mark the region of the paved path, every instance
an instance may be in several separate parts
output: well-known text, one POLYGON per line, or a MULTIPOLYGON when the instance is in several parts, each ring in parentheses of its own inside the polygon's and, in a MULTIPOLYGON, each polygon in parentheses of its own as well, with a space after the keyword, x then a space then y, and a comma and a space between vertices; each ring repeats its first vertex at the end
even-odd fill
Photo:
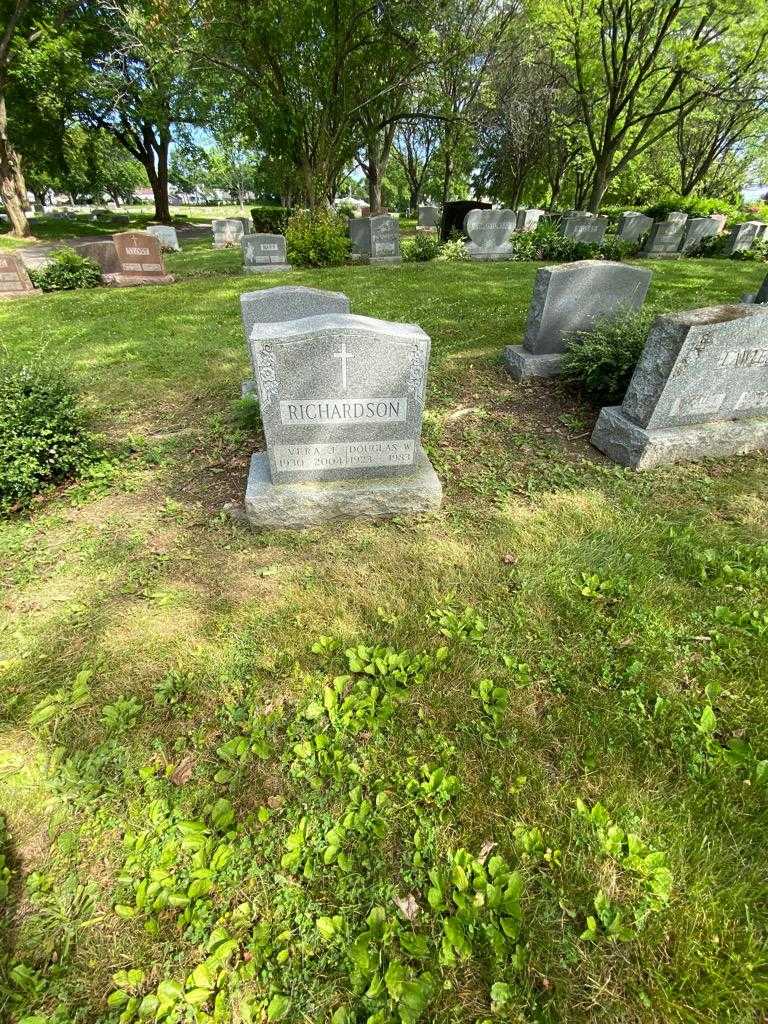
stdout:
MULTIPOLYGON (((25 265, 31 269, 39 269, 46 265, 51 252, 64 247, 84 243, 109 240, 110 234, 67 236, 53 241, 39 242, 15 250, 15 254, 20 255, 25 265)), ((177 233, 181 242, 210 235, 211 227, 210 223, 198 223, 177 228, 177 233)), ((130 230, 130 228, 121 228, 121 230, 130 230)))

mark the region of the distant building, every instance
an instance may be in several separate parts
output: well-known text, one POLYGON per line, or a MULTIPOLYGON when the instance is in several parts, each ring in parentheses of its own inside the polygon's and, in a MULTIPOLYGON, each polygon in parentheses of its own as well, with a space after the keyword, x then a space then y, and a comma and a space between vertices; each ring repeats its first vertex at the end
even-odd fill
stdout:
POLYGON ((745 203, 754 202, 762 200, 768 193, 768 183, 750 184, 744 187, 742 191, 742 196, 745 203))

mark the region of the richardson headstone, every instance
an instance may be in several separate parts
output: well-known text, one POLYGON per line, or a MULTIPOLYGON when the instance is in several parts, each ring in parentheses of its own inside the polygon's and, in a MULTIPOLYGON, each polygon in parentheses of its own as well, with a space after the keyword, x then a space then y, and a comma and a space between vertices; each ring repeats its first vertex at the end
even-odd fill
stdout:
POLYGON ((680 254, 680 248, 683 238, 685 226, 677 221, 670 222, 658 222, 654 223, 646 239, 641 255, 654 258, 677 258, 680 254))
POLYGON ((684 233, 681 245, 681 252, 687 253, 697 248, 702 242, 708 238, 714 237, 718 232, 718 225, 709 217, 689 218, 684 226, 684 233))
POLYGON ((161 246, 164 251, 180 251, 180 246, 176 230, 174 227, 167 225, 151 225, 146 228, 147 233, 152 235, 157 238, 161 246))
POLYGON ((8 253, 0 253, 0 299, 16 298, 42 294, 41 290, 34 287, 20 256, 8 253))
POLYGON ((102 277, 119 273, 120 266, 114 241, 110 240, 77 243, 73 247, 78 254, 94 261, 100 266, 102 277))
POLYGON ((655 321, 621 406, 602 408, 591 442, 616 462, 639 470, 675 462, 730 455, 768 447, 768 309, 760 306, 731 305, 711 307, 662 316, 655 321))
POLYGON ((523 344, 506 347, 505 358, 509 373, 517 380, 533 377, 553 376, 560 373, 570 333, 592 330, 598 317, 627 309, 638 309, 644 301, 652 275, 652 271, 622 263, 597 260, 585 260, 542 268, 537 273, 523 344))
POLYGON ((243 235, 247 232, 242 218, 219 218, 212 220, 213 240, 213 244, 214 248, 222 249, 229 247, 240 246, 243 235))
POLYGON ((530 232, 535 230, 541 218, 545 214, 545 210, 535 209, 518 208, 516 212, 516 230, 522 232, 530 232))
POLYGON ((432 205, 424 205, 418 207, 418 227, 425 229, 435 229, 438 227, 440 218, 440 209, 432 205))
POLYGON ((509 239, 516 226, 517 220, 516 214, 510 209, 492 210, 472 210, 465 216, 464 229, 469 238, 466 248, 472 260, 490 261, 508 258, 514 251, 509 239))
POLYGON ((241 240, 244 262, 243 268, 244 272, 269 272, 286 271, 291 269, 291 265, 287 263, 286 250, 286 238, 282 235, 265 233, 245 234, 241 240))
POLYGON ((608 226, 608 218, 604 216, 597 216, 590 214, 572 214, 564 219, 561 225, 561 233, 565 236, 579 242, 601 244, 608 226))
POLYGON ((724 254, 729 255, 738 252, 747 250, 759 239, 764 227, 763 222, 757 221, 748 221, 733 227, 730 232, 725 244, 724 254))
POLYGON ((371 264, 399 263, 401 260, 399 226, 398 222, 386 213, 371 217, 363 217, 349 221, 349 231, 354 253, 359 256, 366 257, 371 264))
POLYGON ((375 519, 428 512, 441 504, 441 485, 420 441, 430 339, 419 327, 352 315, 335 314, 254 326, 250 336, 267 451, 253 455, 245 499, 245 515, 254 525, 268 527, 301 527, 350 518, 375 519))
POLYGON ((688 214, 681 211, 672 211, 667 214, 665 223, 675 223, 681 225, 685 225, 688 219, 688 214))
POLYGON ((727 219, 726 215, 722 214, 715 213, 715 214, 710 215, 710 219, 716 222, 717 226, 717 234, 720 234, 724 230, 727 219))
MULTIPOLYGON (((349 313, 349 299, 342 293, 300 286, 280 286, 272 288, 243 293, 240 297, 241 313, 247 350, 253 366, 250 336, 255 324, 291 321, 324 314, 349 313)), ((254 376, 242 384, 241 391, 243 396, 257 393, 255 364, 253 370, 254 376)))
POLYGON ((151 284, 169 284, 174 282, 175 278, 166 272, 160 244, 157 238, 145 232, 124 232, 113 235, 119 270, 115 273, 103 274, 105 281, 109 284, 123 287, 127 286, 151 284))
POLYGON ((631 211, 626 211, 620 215, 618 226, 617 237, 625 241, 633 243, 638 242, 642 236, 652 228, 653 219, 639 212, 631 211))

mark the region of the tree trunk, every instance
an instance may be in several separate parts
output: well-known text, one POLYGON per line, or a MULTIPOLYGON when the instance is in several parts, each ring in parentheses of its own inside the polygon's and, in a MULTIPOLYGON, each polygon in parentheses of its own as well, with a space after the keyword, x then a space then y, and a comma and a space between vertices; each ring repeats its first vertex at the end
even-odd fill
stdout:
POLYGON ((589 198, 587 206, 589 212, 598 214, 602 200, 606 190, 608 181, 608 163, 604 160, 600 160, 597 164, 594 170, 589 198))
POLYGON ((367 163, 368 169, 368 192, 370 213, 371 217, 382 213, 382 187, 380 169, 378 161, 378 155, 373 153, 369 150, 367 155, 368 159, 367 163))
POLYGON ((448 200, 450 185, 452 174, 452 160, 449 152, 447 150, 444 156, 444 167, 442 193, 442 205, 444 206, 448 200))
POLYGON ((16 237, 30 237, 31 231, 24 211, 27 205, 26 192, 19 157, 7 135, 7 118, 4 94, 0 93, 0 197, 4 205, 12 228, 11 234, 16 237))

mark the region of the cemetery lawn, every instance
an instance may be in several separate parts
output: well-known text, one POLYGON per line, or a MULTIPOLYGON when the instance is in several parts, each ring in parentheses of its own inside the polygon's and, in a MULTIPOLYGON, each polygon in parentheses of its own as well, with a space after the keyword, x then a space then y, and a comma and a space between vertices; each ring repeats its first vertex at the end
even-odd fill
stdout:
MULTIPOLYGON (((613 466, 587 444, 597 412, 556 382, 514 384, 501 369, 502 348, 521 339, 536 266, 432 264, 292 272, 290 282, 345 291, 354 312, 420 324, 433 339, 425 442, 445 487, 444 507, 430 519, 284 533, 249 533, 223 510, 242 500, 249 454, 263 444, 251 404, 233 401, 248 370, 237 305, 239 292, 289 280, 239 274, 239 251, 215 252, 202 240, 166 260, 180 281, 173 286, 56 294, 0 305, 0 337, 16 357, 45 351, 75 375, 110 453, 87 480, 44 498, 32 513, 0 524, 0 808, 8 823, 0 844, 10 869, 6 910, 0 857, 0 1018, 37 1024, 147 1019, 318 1022, 742 1022, 762 1020, 768 1000, 766 881, 768 806, 768 458, 759 455, 637 474, 613 466)), ((762 280, 762 264, 692 260, 655 263, 650 301, 666 311, 736 300, 762 280)))

